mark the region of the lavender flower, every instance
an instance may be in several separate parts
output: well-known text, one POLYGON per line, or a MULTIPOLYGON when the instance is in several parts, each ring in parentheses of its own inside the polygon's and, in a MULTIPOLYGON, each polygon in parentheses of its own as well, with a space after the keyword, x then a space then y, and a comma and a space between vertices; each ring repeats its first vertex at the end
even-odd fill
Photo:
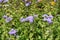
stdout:
POLYGON ((9 22, 14 18, 9 17, 8 16, 5 20, 7 24, 9 22))
POLYGON ((6 19, 8 17, 5 15, 2 17, 6 19))
POLYGON ((4 0, 3 3, 9 2, 8 1, 8 0, 4 0))
POLYGON ((52 20, 53 16, 51 15, 47 16, 49 15, 45 14, 41 17, 45 17, 44 18, 43 20, 49 22, 47 23, 52 23, 52 20))
POLYGON ((30 6, 31 2, 27 2, 26 4, 25 2, 25 6, 30 6))
POLYGON ((32 23, 33 23, 33 19, 29 19, 29 22, 32 23))
POLYGON ((47 20, 48 23, 52 23, 52 21, 49 17, 47 20))
POLYGON ((29 21, 31 23, 33 23, 35 17, 38 17, 38 15, 33 15, 35 16, 29 16, 25 18, 20 18, 21 23, 22 22, 29 21))
POLYGON ((32 23, 34 19, 33 16, 28 16, 26 19, 26 21, 30 21, 28 22, 32 23))
POLYGON ((27 20, 25 18, 21 18, 20 20, 21 22, 25 22, 27 20))
POLYGON ((1 4, 3 0, 0 0, 0 2, 1 4))
POLYGON ((48 18, 52 19, 54 17, 51 15, 49 15, 48 18))
POLYGON ((6 16, 8 15, 4 15, 3 17, 5 20, 7 24, 9 22, 14 18, 10 17, 6 16))
POLYGON ((17 31, 13 29, 12 28, 9 32, 10 35, 15 35, 17 31))
POLYGON ((34 19, 33 16, 29 16, 25 18, 21 18, 20 20, 21 22, 30 21, 28 22, 32 23, 34 19))
POLYGON ((8 1, 8 0, 0 0, 0 3, 4 2, 3 3, 9 2, 8 1))

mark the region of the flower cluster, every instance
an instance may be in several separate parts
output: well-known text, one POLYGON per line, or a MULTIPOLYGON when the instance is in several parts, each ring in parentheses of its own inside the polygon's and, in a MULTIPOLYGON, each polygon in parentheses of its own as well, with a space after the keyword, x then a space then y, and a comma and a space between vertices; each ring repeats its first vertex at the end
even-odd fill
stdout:
POLYGON ((22 0, 25 2, 25 6, 27 7, 31 5, 31 1, 26 0, 22 0))
MULTIPOLYGON (((35 16, 29 16, 25 18, 21 17, 20 20, 20 22, 30 21, 28 22, 33 23, 34 19, 35 18, 39 16, 37 15, 33 15, 35 16)), ((47 21, 48 23, 52 23, 52 20, 53 16, 51 15, 47 16, 49 15, 45 14, 41 17, 44 17, 43 21, 47 21)), ((5 15, 2 17, 5 18, 6 23, 10 22, 13 18, 11 17, 9 17, 5 15)))
POLYGON ((17 31, 13 29, 12 28, 9 32, 10 35, 15 35, 17 31))
POLYGON ((31 23, 32 23, 34 19, 33 16, 29 16, 25 18, 20 18, 21 23, 22 22, 29 21, 31 23))
POLYGON ((9 17, 5 15, 2 17, 5 18, 6 23, 10 22, 13 18, 11 17, 9 17))
POLYGON ((29 16, 25 18, 20 18, 21 23, 22 22, 29 21, 31 24, 33 22, 35 17, 38 17, 38 15, 33 15, 35 16, 29 16))
POLYGON ((52 23, 52 20, 53 16, 51 15, 47 16, 49 15, 45 14, 41 17, 44 17, 43 21, 47 21, 48 23, 52 23))
POLYGON ((30 6, 31 2, 27 2, 26 1, 25 6, 30 6))
POLYGON ((8 1, 8 0, 0 0, 0 3, 4 2, 3 3, 9 2, 8 1))

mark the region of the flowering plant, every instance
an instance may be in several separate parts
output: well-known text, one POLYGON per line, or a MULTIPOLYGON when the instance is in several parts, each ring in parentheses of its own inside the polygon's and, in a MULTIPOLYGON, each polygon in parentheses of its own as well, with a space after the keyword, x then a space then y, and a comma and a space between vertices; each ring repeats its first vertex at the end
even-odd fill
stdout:
POLYGON ((60 40, 60 0, 48 0, 50 1, 46 0, 0 0, 0 40, 60 40))

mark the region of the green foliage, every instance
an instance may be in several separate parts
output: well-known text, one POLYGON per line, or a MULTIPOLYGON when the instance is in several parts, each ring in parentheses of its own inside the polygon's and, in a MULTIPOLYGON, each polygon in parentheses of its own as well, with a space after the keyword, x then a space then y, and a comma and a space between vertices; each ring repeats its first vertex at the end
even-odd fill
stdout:
POLYGON ((2 3, 0 4, 1 8, 0 9, 0 40, 9 40, 9 38, 12 40, 60 40, 60 5, 59 7, 60 3, 59 0, 56 2, 55 1, 56 4, 54 6, 49 3, 52 1, 48 0, 50 1, 46 0, 47 1, 43 0, 39 3, 36 3, 36 0, 32 0, 32 4, 28 7, 27 8, 22 0, 9 0, 9 2, 5 3, 6 4, 2 3), (35 15, 33 14, 38 14, 38 18, 35 18, 33 23, 31 24, 28 22, 24 22, 22 23, 18 20, 22 17, 26 17, 30 15, 35 15), (48 15, 52 14, 54 18, 53 19, 53 23, 52 24, 48 24, 48 22, 44 22, 42 16, 44 14, 48 14, 48 15), (11 22, 7 23, 6 24, 4 17, 3 19, 3 15, 6 15, 14 17, 13 18, 13 20, 11 22), (16 37, 13 35, 9 35, 8 32, 9 32, 11 28, 13 28, 17 30, 17 33, 15 33, 19 36, 17 37, 16 37), (8 5, 10 6, 5 6, 8 5))

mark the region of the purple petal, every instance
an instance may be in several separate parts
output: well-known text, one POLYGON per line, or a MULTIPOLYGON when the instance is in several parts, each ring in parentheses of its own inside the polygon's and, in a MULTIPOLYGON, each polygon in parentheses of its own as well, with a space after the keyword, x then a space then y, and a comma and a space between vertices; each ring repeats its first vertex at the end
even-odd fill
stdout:
POLYGON ((26 21, 30 21, 28 22, 32 23, 34 19, 33 16, 28 16, 26 19, 26 21))
POLYGON ((33 23, 33 19, 29 19, 29 22, 32 23, 33 23))
POLYGON ((48 18, 47 21, 48 23, 52 23, 52 20, 48 18))
POLYGON ((25 19, 34 19, 33 16, 29 16, 25 19))
POLYGON ((51 15, 49 16, 47 17, 51 19, 54 17, 51 15))
POLYGON ((27 20, 24 18, 20 18, 20 22, 25 22, 27 20))
POLYGON ((12 34, 10 35, 15 34, 16 34, 17 31, 13 29, 12 28, 9 32, 9 34, 12 34))
POLYGON ((4 14, 3 18, 7 18, 6 14, 5 16, 4 14))
POLYGON ((9 2, 8 1, 8 0, 4 0, 3 3, 9 2))
POLYGON ((10 22, 13 18, 9 17, 5 19, 6 23, 10 22))
POLYGON ((0 2, 1 4, 3 0, 0 0, 0 2))
POLYGON ((21 18, 20 20, 21 22, 30 21, 28 22, 32 23, 34 19, 33 16, 29 16, 25 18, 21 18))
POLYGON ((26 6, 30 6, 31 2, 28 2, 24 5, 26 6))
POLYGON ((45 18, 42 20, 49 22, 47 23, 52 23, 52 20, 53 16, 52 15, 48 16, 47 14, 43 14, 45 15, 41 16, 45 18))

